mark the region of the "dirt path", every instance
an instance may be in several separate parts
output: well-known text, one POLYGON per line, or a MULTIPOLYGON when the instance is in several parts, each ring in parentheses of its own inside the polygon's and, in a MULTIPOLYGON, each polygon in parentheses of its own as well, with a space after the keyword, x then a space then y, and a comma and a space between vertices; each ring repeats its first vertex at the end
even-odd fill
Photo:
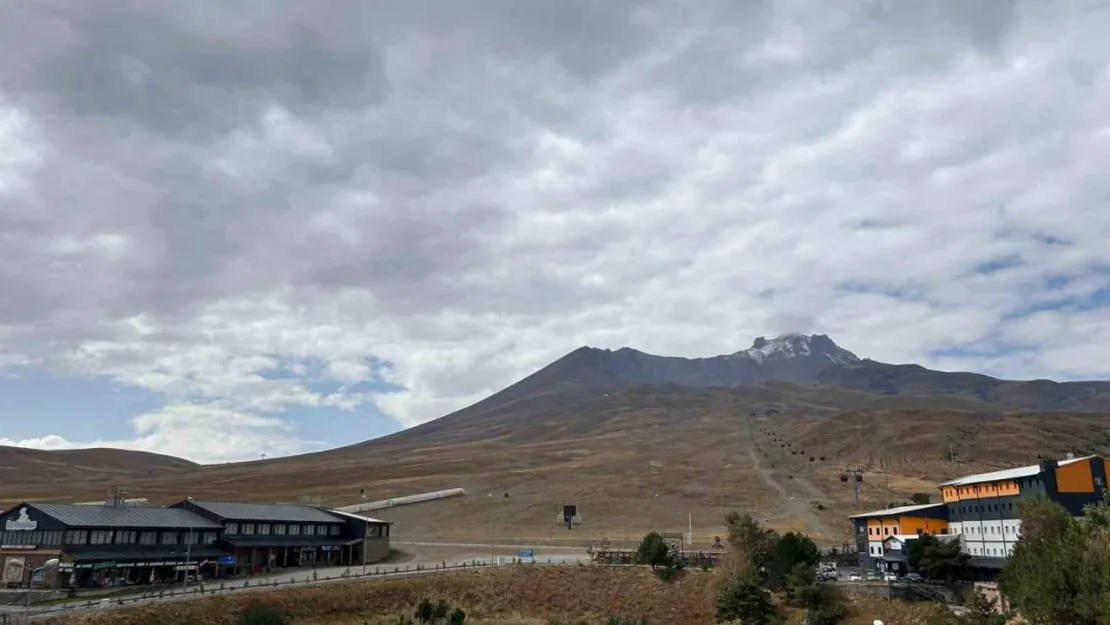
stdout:
POLYGON ((801 486, 807 492, 805 497, 800 493, 792 496, 789 492, 776 478, 773 470, 762 467, 760 455, 756 450, 754 444, 749 443, 749 453, 754 469, 758 472, 765 483, 779 495, 782 507, 787 512, 786 516, 801 518, 805 524, 807 533, 813 536, 826 536, 830 535, 827 528, 811 507, 810 500, 815 499, 825 500, 826 496, 820 489, 804 478, 796 475, 792 481, 801 486))

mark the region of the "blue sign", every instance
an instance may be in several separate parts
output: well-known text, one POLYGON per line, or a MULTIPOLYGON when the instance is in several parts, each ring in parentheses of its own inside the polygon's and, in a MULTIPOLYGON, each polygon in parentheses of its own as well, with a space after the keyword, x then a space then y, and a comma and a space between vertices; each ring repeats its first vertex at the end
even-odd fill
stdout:
POLYGON ((532 549, 520 549, 518 552, 518 558, 534 558, 534 553, 532 549))
POLYGON ((221 565, 236 565, 236 556, 232 555, 219 556, 218 563, 221 565))

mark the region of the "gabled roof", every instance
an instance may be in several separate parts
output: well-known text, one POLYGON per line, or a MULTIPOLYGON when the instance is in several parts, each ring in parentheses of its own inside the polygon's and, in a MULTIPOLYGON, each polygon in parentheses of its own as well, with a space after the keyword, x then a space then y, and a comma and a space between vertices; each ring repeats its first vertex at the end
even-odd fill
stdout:
POLYGON ((238 521, 284 522, 293 523, 336 523, 342 520, 335 515, 310 506, 287 504, 266 504, 210 501, 187 501, 174 505, 178 508, 205 510, 225 520, 238 521))
MULTIPOLYGON (((939 484, 940 487, 949 486, 962 486, 989 482, 1011 480, 1035 476, 1042 472, 1042 465, 1038 464, 991 472, 969 475, 939 484)), ((1088 460, 1097 456, 1085 456, 1085 457, 1061 460, 1057 462, 1057 466, 1066 466, 1073 463, 1088 460)))
POLYGON ((148 528, 167 528, 220 529, 220 525, 213 523, 202 517, 182 509, 162 508, 97 506, 50 503, 26 503, 14 508, 26 507, 50 517, 68 526, 79 527, 148 528))
POLYGON ((850 519, 887 517, 894 516, 936 508, 946 508, 946 503, 933 503, 929 504, 905 506, 874 511, 850 516, 850 519))
POLYGON ((328 509, 328 513, 355 520, 367 523, 384 524, 391 525, 392 523, 383 520, 343 511, 332 509, 328 509))

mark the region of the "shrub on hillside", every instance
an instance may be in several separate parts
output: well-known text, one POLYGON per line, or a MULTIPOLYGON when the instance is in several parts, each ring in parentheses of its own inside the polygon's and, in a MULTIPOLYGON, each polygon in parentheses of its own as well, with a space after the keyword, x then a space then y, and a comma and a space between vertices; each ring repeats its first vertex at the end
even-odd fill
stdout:
POLYGON ((281 607, 275 605, 263 603, 253 603, 246 607, 240 615, 239 621, 239 625, 287 625, 290 621, 281 607))
POLYGON ((716 603, 716 617, 718 622, 734 622, 744 625, 775 625, 780 622, 780 617, 769 592, 762 588, 757 577, 749 574, 727 582, 722 585, 718 592, 716 603))

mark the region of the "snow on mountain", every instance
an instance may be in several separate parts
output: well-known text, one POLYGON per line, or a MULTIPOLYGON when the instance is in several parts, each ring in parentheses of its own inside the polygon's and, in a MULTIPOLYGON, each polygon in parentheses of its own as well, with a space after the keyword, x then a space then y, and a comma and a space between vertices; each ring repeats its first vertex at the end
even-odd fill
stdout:
POLYGON ((571 353, 535 375, 551 381, 575 381, 608 386, 614 385, 669 384, 708 387, 728 387, 768 380, 775 380, 804 384, 814 383, 823 372, 836 366, 861 362, 857 356, 841 348, 825 335, 788 334, 768 340, 762 337, 756 339, 751 348, 727 355, 704 358, 687 358, 656 356, 625 347, 615 350, 584 347, 571 353))
POLYGON ((818 335, 808 336, 800 334, 786 334, 772 339, 769 341, 763 337, 758 337, 751 348, 737 352, 731 356, 747 358, 761 364, 776 356, 784 358, 809 357, 815 352, 826 357, 835 364, 848 364, 860 362, 860 358, 848 351, 841 348, 825 335, 818 335))

